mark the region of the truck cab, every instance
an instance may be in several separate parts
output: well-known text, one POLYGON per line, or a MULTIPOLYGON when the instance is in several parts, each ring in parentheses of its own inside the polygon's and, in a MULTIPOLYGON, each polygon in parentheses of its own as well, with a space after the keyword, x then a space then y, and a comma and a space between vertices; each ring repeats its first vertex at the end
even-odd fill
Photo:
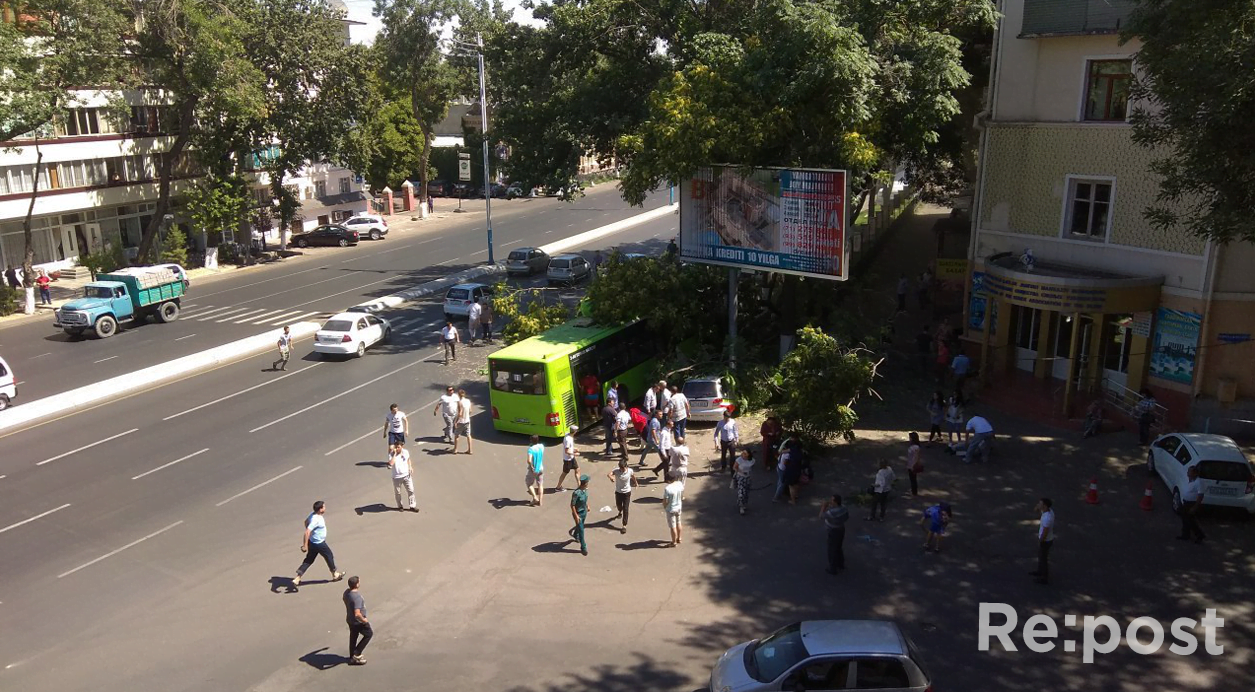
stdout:
POLYGON ((106 335, 111 335, 116 328, 116 322, 131 319, 134 315, 134 307, 126 285, 120 282, 110 281, 96 281, 83 286, 83 297, 68 302, 55 312, 55 327, 64 329, 70 335, 81 335, 85 330, 95 328, 101 316, 110 316, 114 324, 111 330, 106 323, 106 335))

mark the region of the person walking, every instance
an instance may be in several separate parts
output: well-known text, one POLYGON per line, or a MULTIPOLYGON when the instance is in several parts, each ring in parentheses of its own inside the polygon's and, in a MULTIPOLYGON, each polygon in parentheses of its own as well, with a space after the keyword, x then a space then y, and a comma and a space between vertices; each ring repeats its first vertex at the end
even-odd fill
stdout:
POLYGON ((947 400, 945 411, 946 435, 947 435, 946 444, 954 444, 956 437, 962 439, 963 423, 965 414, 964 405, 964 401, 960 392, 956 391, 956 393, 947 400))
POLYGON ((458 330, 451 321, 447 321, 445 326, 441 331, 441 336, 444 352, 444 364, 448 366, 451 361, 456 361, 456 346, 460 339, 458 330))
POLYGON ((1140 393, 1141 398, 1134 408, 1134 417, 1138 420, 1139 442, 1140 446, 1147 446, 1150 441, 1150 431, 1155 418, 1155 412, 1157 401, 1154 395, 1149 389, 1143 388, 1140 393))
POLYGON ((481 308, 479 317, 480 331, 481 338, 489 344, 494 344, 492 333, 494 318, 494 310, 492 301, 487 295, 481 298, 481 308))
POLYGON ((472 347, 479 336, 480 319, 482 315, 482 307, 480 302, 476 301, 471 303, 468 309, 468 338, 467 345, 472 347))
POLYGON ((906 456, 906 463, 911 492, 912 496, 918 496, 918 474, 923 471, 922 450, 918 433, 912 431, 909 435, 909 444, 906 456))
POLYGON ((671 448, 669 453, 670 463, 669 474, 672 479, 676 480, 682 484, 686 483, 687 479, 690 451, 683 436, 676 436, 675 443, 671 448))
POLYGON ((657 400, 657 408, 663 411, 664 417, 668 415, 672 393, 665 380, 660 380, 657 384, 658 389, 657 400))
POLYGON ((1187 469, 1187 484, 1181 491, 1181 504, 1180 515, 1182 523, 1181 534, 1177 536, 1177 540, 1193 540, 1197 543, 1202 543, 1206 537, 1197 519, 1197 513, 1203 502, 1204 492, 1199 476, 1197 466, 1187 469))
POLYGON ((739 456, 733 461, 733 482, 737 497, 738 512, 742 515, 746 515, 748 506, 751 478, 751 472, 755 464, 751 450, 747 448, 741 451, 739 456))
POLYGON ((392 470, 393 487, 398 511, 404 511, 405 507, 402 501, 402 490, 406 491, 409 510, 415 513, 419 512, 416 502, 412 466, 410 462, 410 455, 404 446, 404 440, 394 443, 388 463, 388 467, 392 470))
POLYGON ((655 384, 648 388, 644 396, 643 405, 644 410, 647 416, 653 417, 655 411, 658 407, 658 396, 659 384, 655 384))
POLYGON ((643 440, 643 449, 637 465, 642 467, 651 451, 657 453, 664 465, 667 461, 667 457, 661 452, 662 415, 661 411, 655 409, 651 414, 642 436, 643 440))
POLYGON ((624 403, 619 403, 615 421, 615 436, 620 448, 620 458, 624 460, 628 459, 627 446, 627 432, 632 425, 631 415, 626 409, 624 403))
POLYGON ((18 277, 17 270, 11 265, 8 266, 4 273, 4 277, 10 288, 17 289, 21 288, 22 282, 18 277))
POLYGON ((539 435, 531 435, 530 440, 530 445, 527 450, 527 469, 525 479, 528 493, 531 500, 531 506, 541 507, 543 500, 544 445, 540 443, 539 435))
POLYGON ((466 394, 465 389, 458 389, 458 403, 455 415, 453 434, 453 445, 452 454, 458 454, 459 439, 465 438, 467 442, 466 455, 472 455, 472 439, 470 431, 470 423, 472 412, 472 404, 466 394))
POLYGON ((1053 504, 1051 498, 1041 497, 1034 510, 1039 513, 1039 524, 1037 533, 1038 541, 1038 565, 1036 570, 1030 573, 1035 577, 1035 582, 1044 585, 1049 583, 1049 555, 1055 536, 1055 514, 1052 508, 1053 504))
POLYGON ((928 442, 931 446, 934 442, 943 441, 942 428, 942 423, 944 419, 945 407, 943 396, 941 391, 935 391, 926 405, 926 412, 928 413, 930 426, 928 442))
POLYGON ((671 418, 675 424, 675 433, 677 437, 684 437, 686 433, 686 425, 691 413, 691 408, 689 400, 678 387, 673 387, 672 395, 669 400, 669 410, 671 418))
POLYGON ((664 488, 664 498, 663 505, 671 540, 670 547, 676 547, 682 542, 682 524, 681 517, 684 486, 683 481, 668 474, 666 479, 668 483, 664 488))
POLYGON ((573 478, 577 479, 581 475, 578 460, 578 451, 576 447, 574 437, 578 430, 577 425, 571 425, 568 430, 568 434, 564 436, 562 444, 563 454, 563 467, 555 488, 555 492, 562 493, 567 491, 563 484, 568 473, 573 473, 573 478))
POLYGON ((615 502, 617 513, 611 520, 622 517, 621 533, 626 533, 628 524, 631 501, 632 489, 638 486, 638 482, 634 472, 629 466, 626 459, 620 459, 616 469, 606 475, 615 483, 615 502))
POLYGON ((278 355, 278 359, 272 363, 272 370, 285 370, 290 356, 292 340, 290 331, 290 327, 285 325, 282 332, 277 341, 278 355))
POLYGON ((820 510, 819 517, 823 519, 827 532, 827 552, 828 566, 826 570, 828 574, 836 575, 845 569, 845 564, 843 544, 845 536, 846 524, 849 518, 849 511, 843 506, 841 494, 833 494, 831 499, 825 501, 820 510))
POLYGON ((947 374, 950 367, 950 359, 951 349, 947 341, 938 341, 936 345, 935 372, 937 386, 944 386, 947 374))
POLYGON ((345 591, 342 598, 346 608, 346 619, 349 629, 349 665, 365 665, 367 662, 363 655, 364 650, 373 637, 373 630, 367 616, 367 612, 363 597, 360 592, 360 577, 355 575, 348 579, 348 587, 345 591))
POLYGON ((389 450, 392 450, 393 446, 400 443, 402 444, 406 441, 408 433, 408 418, 404 412, 400 412, 398 404, 394 403, 389 406, 389 411, 385 416, 385 423, 383 427, 383 431, 389 450))
POLYGON ((334 555, 330 547, 326 542, 327 530, 324 516, 326 509, 325 501, 320 500, 313 503, 312 512, 305 518, 301 552, 306 554, 301 565, 297 568, 295 577, 292 581, 294 587, 299 587, 303 576, 306 571, 318 556, 322 556, 332 574, 331 582, 338 581, 344 577, 344 573, 336 570, 334 555))
POLYGON ((447 443, 454 444, 454 430, 459 408, 460 398, 455 391, 454 386, 446 386, 446 392, 441 397, 433 409, 433 417, 439 414, 443 417, 444 426, 442 440, 447 443))
POLYGON ((674 445, 675 434, 674 431, 674 424, 671 420, 666 420, 662 428, 660 435, 659 448, 662 459, 661 463, 652 469, 653 473, 656 479, 660 473, 664 473, 664 479, 666 469, 670 466, 671 450, 674 445))
POLYGON ((925 509, 920 523, 925 532, 924 552, 940 553, 942 540, 946 529, 952 518, 952 506, 947 503, 940 503, 925 509))
POLYGON ((910 285, 909 279, 905 273, 901 273, 896 287, 897 301, 897 312, 901 313, 907 311, 907 297, 910 285))
POLYGON ((614 442, 617 438, 615 431, 618 411, 616 407, 608 402, 601 410, 602 423, 605 436, 605 441, 603 454, 609 457, 613 452, 613 446, 614 442))
POLYGON ((729 470, 734 473, 734 467, 736 458, 736 448, 739 443, 739 433, 736 421, 732 416, 732 411, 725 410, 721 421, 716 425, 713 437, 716 447, 720 452, 720 471, 729 470))
POLYGON ((39 275, 36 280, 36 284, 39 290, 41 304, 48 305, 52 305, 50 289, 50 279, 46 271, 40 268, 39 275))
POLYGON ((888 501, 895 475, 887 460, 880 460, 872 489, 873 493, 873 503, 869 514, 866 519, 871 520, 877 519, 876 515, 879 508, 879 521, 884 521, 888 501))
POLYGON ((570 533, 573 540, 578 541, 582 555, 587 556, 588 552, 585 534, 585 522, 588 511, 588 494, 587 489, 590 478, 585 474, 580 476, 578 488, 572 492, 570 506, 574 525, 570 533))
POLYGON ((969 372, 971 363, 970 359, 961 348, 960 348, 951 361, 950 368, 954 378, 954 386, 957 392, 963 392, 969 372))
POLYGON ((778 418, 774 415, 769 415, 760 427, 762 458, 765 470, 772 471, 776 462, 776 454, 783 435, 783 428, 778 418))

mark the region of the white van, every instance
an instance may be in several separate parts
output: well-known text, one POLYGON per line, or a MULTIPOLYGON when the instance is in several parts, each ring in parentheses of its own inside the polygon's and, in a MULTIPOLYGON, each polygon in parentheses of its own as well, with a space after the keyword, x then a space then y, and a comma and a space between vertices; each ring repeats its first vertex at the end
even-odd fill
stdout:
POLYGON ((0 356, 0 410, 6 409, 17 396, 16 378, 15 375, 5 360, 0 356))

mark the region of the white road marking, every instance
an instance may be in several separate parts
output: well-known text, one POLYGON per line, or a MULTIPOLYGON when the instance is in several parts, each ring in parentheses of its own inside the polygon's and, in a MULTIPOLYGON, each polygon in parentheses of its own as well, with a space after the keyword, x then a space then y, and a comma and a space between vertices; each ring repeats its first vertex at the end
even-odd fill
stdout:
POLYGON ((400 367, 382 375, 309 406, 251 430, 248 432, 253 433, 259 431, 306 412, 312 409, 358 390, 419 364, 425 361, 425 358, 400 367))
POLYGON ((176 341, 187 339, 196 336, 195 332, 192 334, 188 335, 174 339, 176 341))
POLYGON ((319 302, 328 298, 348 293, 389 281, 395 281, 399 277, 391 276, 386 278, 360 286, 328 295, 315 299, 294 305, 293 307, 299 307, 319 302))
POLYGON ((37 520, 43 517, 71 506, 70 502, 65 504, 52 510, 50 510, 11 525, 0 530, 0 534, 6 532, 12 529, 37 520))
POLYGON ((181 462, 199 455, 209 450, 209 448, 205 448, 176 460, 150 470, 133 477, 132 480, 136 480, 181 462))
POLYGON ((236 322, 236 324, 241 324, 277 315, 285 311, 283 308, 279 310, 273 310, 252 316, 236 322))
POLYGON ((53 353, 49 352, 32 357, 31 360, 32 360, 44 357, 52 354, 53 353))
POLYGON ((304 321, 306 318, 321 315, 325 315, 330 316, 330 313, 326 313, 319 311, 311 311, 313 312, 299 313, 294 316, 281 320, 282 321, 292 323, 304 321))
POLYGON ((197 294, 197 298, 205 298, 213 295, 217 295, 234 291, 244 288, 246 288, 281 279, 312 271, 323 270, 327 268, 320 266, 294 272, 280 276, 270 278, 224 290, 213 293, 197 294))
POLYGON ((484 248, 484 250, 477 251, 470 254, 469 257, 473 257, 477 255, 483 254, 487 254, 488 250, 484 248))
POLYGON ((546 230, 545 234, 550 234, 554 231, 551 229, 547 231, 546 230))
POLYGON ((27 381, 19 381, 15 383, 15 386, 20 386, 27 383, 25 382, 27 381))
POLYGON ((395 321, 390 323, 391 328, 395 330, 399 330, 403 327, 407 326, 419 318, 416 317, 412 318, 408 318, 395 321))
POLYGON ((261 313, 263 313, 267 310, 264 308, 260 308, 258 309, 250 309, 238 314, 222 319, 214 320, 218 323, 231 322, 240 319, 245 319, 251 316, 257 316, 261 313))
POLYGON ((218 313, 223 311, 232 309, 233 306, 226 306, 214 308, 213 306, 207 306, 207 309, 196 311, 192 311, 192 316, 197 317, 205 317, 214 313, 218 313))
POLYGON ((302 311, 298 310, 294 310, 292 311, 288 311, 270 318, 259 320, 255 323, 260 325, 265 324, 276 324, 284 321, 293 316, 302 314, 302 311))
POLYGON ((114 355, 103 359, 98 360, 93 362, 93 364, 97 364, 100 363, 120 357, 118 355, 114 355))
POLYGON ((302 369, 268 380, 264 382, 189 409, 183 411, 164 418, 164 422, 227 400, 273 383, 294 375, 299 374, 313 368, 323 364, 323 362, 316 362, 302 369))
POLYGON ((35 466, 41 466, 74 454, 97 446, 111 441, 138 431, 138 427, 127 431, 81 447, 38 462, 35 466))
POLYGON ((225 500, 216 504, 217 507, 221 507, 231 501, 280 479, 303 468, 303 466, 298 466, 261 483, 260 483, 225 500))
POLYGON ((215 315, 207 316, 203 314, 203 313, 192 318, 201 321, 211 321, 232 314, 243 312, 248 310, 248 308, 242 307, 236 307, 238 308, 233 308, 215 315))
MULTIPOLYGON (((381 430, 378 426, 371 431, 364 434, 347 443, 324 454, 324 456, 329 456, 359 442, 364 439, 372 435, 380 434, 381 430)), ((437 399, 418 407, 418 411, 425 410, 428 406, 433 406, 441 399, 437 399)), ((413 446, 416 447, 422 443, 414 443, 413 446)))
POLYGON ((58 575, 58 578, 62 578, 111 557, 144 541, 159 535, 184 523, 182 519, 159 530, 99 557, 68 571, 58 575))
POLYGON ((407 336, 425 329, 432 329, 439 325, 439 321, 434 321, 409 329, 401 334, 407 336))
POLYGON ((500 248, 501 247, 506 247, 517 244, 523 242, 523 239, 519 239, 511 241, 501 244, 500 248))

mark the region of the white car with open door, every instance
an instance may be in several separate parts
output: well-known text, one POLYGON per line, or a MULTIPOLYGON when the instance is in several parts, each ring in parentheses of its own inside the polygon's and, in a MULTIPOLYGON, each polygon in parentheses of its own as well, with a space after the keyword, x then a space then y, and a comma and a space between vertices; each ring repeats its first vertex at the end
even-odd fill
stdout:
POLYGON ((313 349, 316 353, 363 356, 367 348, 375 344, 387 341, 391 335, 391 326, 387 320, 377 315, 354 312, 344 312, 329 318, 315 335, 313 349))

